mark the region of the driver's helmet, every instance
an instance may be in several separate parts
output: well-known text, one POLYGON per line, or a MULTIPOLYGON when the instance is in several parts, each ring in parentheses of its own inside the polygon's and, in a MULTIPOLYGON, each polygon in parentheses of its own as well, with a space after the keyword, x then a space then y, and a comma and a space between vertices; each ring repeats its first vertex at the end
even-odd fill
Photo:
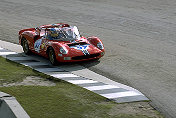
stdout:
POLYGON ((51 28, 50 31, 50 36, 56 38, 54 37, 58 37, 58 34, 55 28, 51 28))
POLYGON ((74 35, 73 34, 73 32, 71 28, 67 29, 67 34, 70 36, 74 35))

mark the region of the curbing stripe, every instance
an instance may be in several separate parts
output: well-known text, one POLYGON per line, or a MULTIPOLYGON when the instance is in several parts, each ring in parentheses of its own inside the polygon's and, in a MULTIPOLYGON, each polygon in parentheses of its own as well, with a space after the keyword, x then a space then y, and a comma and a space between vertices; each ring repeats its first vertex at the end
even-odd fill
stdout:
POLYGON ((29 59, 25 59, 27 60, 14 60, 15 62, 22 63, 27 63, 30 62, 28 63, 34 62, 38 62, 40 61, 29 59))
POLYGON ((54 67, 52 68, 38 68, 34 70, 36 70, 40 72, 66 72, 64 70, 54 67))
POLYGON ((17 54, 16 52, 0 52, 1 57, 3 55, 4 55, 17 54))
POLYGON ((26 57, 8 57, 6 58, 12 61, 19 61, 28 60, 32 60, 32 58, 26 57))
POLYGON ((81 84, 78 86, 84 87, 97 86, 108 85, 101 82, 97 82, 99 83, 91 83, 81 84))
POLYGON ((85 88, 92 91, 97 90, 111 89, 114 88, 119 88, 119 87, 112 85, 104 85, 100 86, 95 86, 87 87, 83 87, 85 88))
MULTIPOLYGON (((59 76, 61 74, 71 74, 71 73, 67 71, 62 71, 64 72, 43 72, 46 74, 52 76, 53 75, 58 75, 59 76)), ((65 78, 72 78, 70 77, 64 77, 65 80, 65 78)), ((64 79, 62 78, 59 79, 64 79)), ((53 77, 54 77, 55 76, 53 76, 53 77)), ((56 78, 57 78, 57 77, 56 76, 56 78)))
POLYGON ((119 92, 115 93, 103 94, 99 94, 107 98, 111 99, 115 98, 126 97, 133 96, 142 95, 138 93, 133 91, 127 91, 125 92, 119 92))
POLYGON ((15 54, 7 55, 6 58, 10 60, 9 58, 14 57, 28 57, 26 56, 21 53, 17 53, 15 54))
POLYGON ((73 80, 88 80, 86 78, 80 77, 64 77, 66 78, 61 78, 61 79, 66 81, 73 80))
POLYGON ((49 65, 32 65, 31 67, 35 69, 42 68, 53 68, 55 66, 49 65))
POLYGON ((11 51, 4 49, 0 49, 0 52, 11 52, 11 51))
POLYGON ((52 74, 51 76, 58 78, 62 78, 75 77, 79 77, 79 76, 72 74, 52 74))
POLYGON ((121 88, 113 88, 111 89, 98 90, 93 91, 98 94, 105 94, 112 93, 123 92, 128 91, 128 90, 121 88))
POLYGON ((147 100, 149 100, 143 95, 139 95, 135 96, 130 96, 126 97, 114 98, 113 100, 119 103, 129 102, 134 101, 139 101, 144 100, 142 101, 147 100))
POLYGON ((7 57, 7 59, 14 61, 18 61, 27 60, 34 60, 32 58, 28 57, 7 57))
POLYGON ((34 65, 47 65, 49 64, 38 62, 30 62, 26 63, 19 63, 22 64, 26 66, 30 66, 30 67, 34 65))
POLYGON ((89 80, 69 80, 67 81, 73 84, 79 84, 92 83, 97 83, 97 81, 89 80))

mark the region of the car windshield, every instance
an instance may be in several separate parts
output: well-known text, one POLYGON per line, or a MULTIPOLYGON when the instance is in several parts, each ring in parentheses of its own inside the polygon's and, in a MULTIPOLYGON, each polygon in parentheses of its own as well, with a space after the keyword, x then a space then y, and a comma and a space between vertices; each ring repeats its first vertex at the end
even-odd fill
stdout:
POLYGON ((67 41, 74 42, 75 40, 79 40, 80 39, 80 35, 77 27, 75 26, 71 26, 69 27, 57 28, 53 28, 55 29, 56 37, 53 38, 56 40, 67 41))

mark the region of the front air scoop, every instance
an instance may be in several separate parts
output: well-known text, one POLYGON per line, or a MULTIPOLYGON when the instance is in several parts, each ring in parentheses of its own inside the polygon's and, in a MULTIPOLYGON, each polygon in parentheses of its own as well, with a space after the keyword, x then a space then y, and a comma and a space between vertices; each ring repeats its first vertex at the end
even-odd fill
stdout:
POLYGON ((82 45, 86 45, 88 43, 84 42, 77 42, 75 43, 67 44, 69 47, 81 45, 82 47, 82 45))

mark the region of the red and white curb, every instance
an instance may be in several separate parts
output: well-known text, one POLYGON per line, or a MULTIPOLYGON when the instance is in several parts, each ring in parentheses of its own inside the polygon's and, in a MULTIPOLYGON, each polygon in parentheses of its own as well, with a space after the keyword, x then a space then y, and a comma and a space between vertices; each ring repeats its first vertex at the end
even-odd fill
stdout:
MULTIPOLYGON (((64 80, 70 83, 80 86, 84 88, 100 95, 107 98, 117 102, 118 103, 131 102, 135 101, 139 101, 150 100, 142 94, 142 93, 135 89, 119 83, 115 82, 93 72, 79 65, 74 65, 53 66, 50 64, 48 60, 41 57, 40 56, 32 55, 29 56, 22 53, 18 53, 5 49, 0 45, 0 55, 8 59, 32 68, 38 71, 54 77, 60 79, 64 80)), ((16 44, 9 43, 8 45, 16 45, 16 44)), ((21 46, 17 45, 18 48, 20 48, 21 51, 21 46)))

